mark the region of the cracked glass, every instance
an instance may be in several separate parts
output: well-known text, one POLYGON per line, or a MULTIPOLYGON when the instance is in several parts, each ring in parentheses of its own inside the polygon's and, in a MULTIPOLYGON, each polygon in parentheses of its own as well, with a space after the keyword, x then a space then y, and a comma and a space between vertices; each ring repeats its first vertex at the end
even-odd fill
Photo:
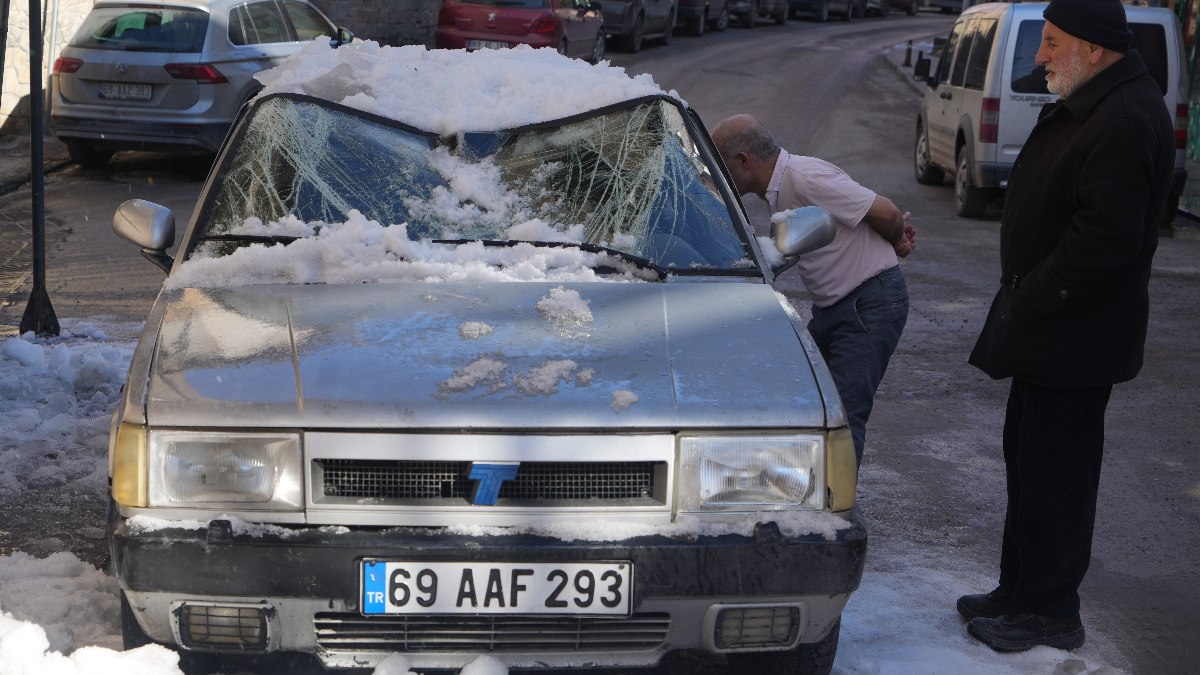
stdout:
POLYGON ((427 240, 546 241, 604 246, 672 270, 755 269, 750 250, 735 227, 731 211, 675 105, 656 99, 596 115, 514 131, 438 135, 414 130, 317 101, 284 96, 267 99, 256 106, 218 180, 194 256, 221 256, 246 243, 236 240, 239 233, 278 236, 283 243, 319 233, 323 223, 343 223, 353 210, 385 226, 406 225, 408 238, 427 240), (219 235, 223 241, 203 241, 219 235))

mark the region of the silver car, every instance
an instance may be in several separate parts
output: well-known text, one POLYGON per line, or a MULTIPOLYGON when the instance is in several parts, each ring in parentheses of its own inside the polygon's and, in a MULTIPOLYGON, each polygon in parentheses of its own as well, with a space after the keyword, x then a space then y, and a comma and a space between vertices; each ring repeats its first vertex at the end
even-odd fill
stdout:
MULTIPOLYGON (((459 668, 486 654, 514 668, 651 667, 672 652, 702 652, 736 673, 822 673, 832 668, 843 607, 861 580, 868 535, 857 505, 855 450, 833 382, 800 317, 770 283, 797 256, 832 240, 829 214, 814 208, 777 215, 771 238, 756 238, 702 122, 680 99, 665 94, 642 96, 548 121, 494 131, 426 129, 321 98, 267 90, 250 104, 222 149, 174 258, 174 215, 164 207, 135 199, 119 207, 113 227, 169 272, 136 349, 110 439, 110 542, 127 648, 151 642, 174 646, 188 659, 234 654, 263 660, 301 652, 330 668, 367 668, 400 651, 415 669, 459 668)), ((433 54, 415 47, 410 65, 380 65, 375 51, 358 63, 381 74, 416 71, 436 83, 439 59, 550 59, 562 62, 591 100, 590 67, 543 50, 433 54)), ((490 107, 510 72, 481 66, 468 96, 490 107)), ((439 98, 429 92, 405 91, 419 101, 439 98)))
POLYGON ((336 28, 322 12, 305 0, 176 0, 142 3, 98 0, 53 66, 50 128, 66 145, 72 159, 89 169, 102 166, 119 150, 186 150, 216 152, 243 104, 261 88, 253 75, 276 65, 315 38, 328 35, 336 46, 353 38, 348 30, 336 28))

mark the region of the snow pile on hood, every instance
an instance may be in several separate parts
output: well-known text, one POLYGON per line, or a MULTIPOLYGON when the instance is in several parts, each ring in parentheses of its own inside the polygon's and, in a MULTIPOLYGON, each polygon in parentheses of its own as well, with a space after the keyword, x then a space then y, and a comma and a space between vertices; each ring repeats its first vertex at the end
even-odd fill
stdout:
POLYGON ((630 78, 623 69, 604 62, 595 65, 562 56, 549 49, 534 49, 524 45, 511 49, 468 51, 459 50, 429 50, 422 46, 386 47, 370 40, 330 49, 327 38, 318 38, 280 66, 255 75, 265 86, 260 95, 294 93, 310 95, 437 133, 502 130, 557 119, 636 98, 665 93, 647 73, 630 78))

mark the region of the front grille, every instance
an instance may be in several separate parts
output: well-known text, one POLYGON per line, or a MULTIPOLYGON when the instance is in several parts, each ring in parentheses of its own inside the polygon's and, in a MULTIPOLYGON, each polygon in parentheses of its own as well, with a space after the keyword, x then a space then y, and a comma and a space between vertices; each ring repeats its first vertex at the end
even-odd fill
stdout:
POLYGON ((620 651, 657 649, 664 644, 670 627, 670 616, 665 613, 649 613, 617 618, 596 617, 438 616, 391 616, 365 617, 358 613, 317 613, 314 619, 317 641, 321 648, 336 652, 372 652, 385 651, 408 652, 450 652, 467 651, 508 652, 620 651))
MULTIPOLYGON (((428 500, 453 500, 463 504, 470 500, 476 481, 467 478, 470 462, 319 459, 315 463, 314 499, 319 503, 349 503, 369 500, 375 503, 410 504, 429 504, 428 500)), ((659 462, 521 462, 515 479, 504 482, 499 492, 497 504, 519 505, 519 503, 537 502, 541 505, 561 505, 567 503, 592 502, 647 505, 664 503, 666 465, 659 462)))

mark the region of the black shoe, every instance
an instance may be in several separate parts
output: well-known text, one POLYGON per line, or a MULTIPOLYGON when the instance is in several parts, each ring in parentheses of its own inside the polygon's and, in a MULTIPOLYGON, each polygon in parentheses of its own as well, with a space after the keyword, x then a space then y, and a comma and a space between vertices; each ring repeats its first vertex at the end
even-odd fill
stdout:
POLYGON ((1054 618, 1032 614, 1014 614, 996 618, 981 617, 973 619, 966 625, 970 634, 995 650, 1008 652, 1028 650, 1035 646, 1042 645, 1065 650, 1076 649, 1085 643, 1085 631, 1078 614, 1062 618, 1054 618))
POLYGON ((961 596, 957 602, 957 611, 968 620, 980 617, 991 618, 997 618, 1011 612, 1013 608, 1011 604, 1011 592, 998 588, 986 594, 974 594, 961 596))

